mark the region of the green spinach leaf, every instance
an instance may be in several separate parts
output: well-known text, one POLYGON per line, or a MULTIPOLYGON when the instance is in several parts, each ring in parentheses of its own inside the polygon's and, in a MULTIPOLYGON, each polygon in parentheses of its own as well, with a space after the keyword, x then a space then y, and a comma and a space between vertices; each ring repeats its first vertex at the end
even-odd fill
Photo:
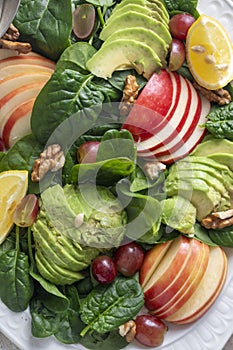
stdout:
POLYGON ((90 3, 97 7, 103 7, 103 6, 107 7, 111 7, 114 3, 114 1, 112 0, 88 0, 88 3, 90 3))
POLYGON ((196 223, 195 226, 195 237, 202 242, 208 245, 212 246, 216 246, 218 244, 215 244, 213 240, 212 241, 208 233, 208 230, 206 229, 198 223, 196 223))
POLYGON ((83 336, 90 330, 94 330, 100 333, 105 333, 113 330, 130 319, 134 318, 140 310, 144 303, 144 294, 138 281, 134 278, 117 277, 111 285, 99 285, 93 289, 89 295, 85 299, 81 301, 80 314, 82 321, 87 325, 80 334, 83 336))
POLYGON ((226 138, 230 140, 233 140, 233 102, 230 103, 221 107, 212 109, 211 112, 207 115, 207 119, 208 119, 205 125, 209 132, 217 138, 222 138, 220 139, 226 138))
POLYGON ((21 0, 20 5, 15 18, 14 23, 21 33, 20 40, 23 41, 30 42, 33 48, 33 50, 54 60, 57 60, 61 54, 70 44, 70 40, 69 40, 72 28, 72 9, 70 0, 56 1, 58 0, 21 0))
POLYGON ((197 18, 199 15, 197 9, 196 10, 197 6, 198 0, 163 0, 164 3, 168 11, 171 16, 177 13, 182 12, 187 12, 191 14, 197 18))
POLYGON ((125 348, 129 343, 126 341, 125 337, 120 336, 118 330, 115 330, 104 334, 100 334, 96 331, 88 332, 85 336, 80 339, 80 343, 88 349, 93 350, 117 350, 125 348))

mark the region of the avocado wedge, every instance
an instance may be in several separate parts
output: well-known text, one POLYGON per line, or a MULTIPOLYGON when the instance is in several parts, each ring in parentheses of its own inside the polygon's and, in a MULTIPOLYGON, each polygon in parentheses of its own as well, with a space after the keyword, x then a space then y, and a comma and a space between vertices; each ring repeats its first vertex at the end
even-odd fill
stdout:
POLYGON ((103 47, 113 41, 120 39, 135 40, 136 37, 138 42, 139 41, 149 46, 159 58, 163 66, 164 65, 165 67, 165 59, 167 52, 167 50, 165 42, 154 32, 144 28, 134 27, 132 28, 121 29, 114 33, 103 43, 102 47, 103 47))
POLYGON ((124 28, 141 27, 149 29, 153 31, 160 37, 164 40, 165 44, 169 47, 171 40, 171 36, 167 27, 161 22, 156 20, 149 16, 133 11, 129 11, 120 15, 116 17, 108 24, 106 24, 100 34, 100 39, 104 41, 111 35, 119 30, 119 28, 124 28))
MULTIPOLYGON (((133 3, 135 5, 139 5, 143 7, 147 8, 154 11, 157 11, 163 20, 167 23, 169 22, 169 15, 167 11, 167 10, 162 2, 158 0, 149 1, 145 0, 134 0, 133 3)), ((120 9, 130 4, 132 5, 132 0, 124 0, 120 2, 122 3, 117 4, 117 5, 112 12, 112 14, 113 14, 120 9)))
POLYGON ((159 21, 165 25, 166 27, 168 23, 164 19, 160 12, 155 9, 155 10, 152 9, 145 6, 138 5, 133 3, 134 4, 130 3, 132 4, 128 4, 118 9, 116 7, 116 11, 113 12, 115 13, 111 15, 106 22, 106 25, 110 25, 109 24, 115 17, 119 16, 124 13, 131 11, 137 12, 151 17, 159 21))
POLYGON ((92 72, 95 75, 106 79, 111 77, 113 72, 119 69, 123 69, 134 68, 139 74, 143 74, 145 78, 149 79, 149 78, 154 71, 158 71, 162 66, 161 62, 159 58, 149 46, 143 43, 136 40, 119 39, 111 42, 102 47, 86 64, 88 70, 92 72))
POLYGON ((219 153, 219 154, 223 153, 225 154, 226 153, 233 154, 233 142, 229 140, 223 139, 212 138, 208 140, 199 144, 193 151, 191 154, 191 156, 203 156, 210 155, 215 153, 219 153))

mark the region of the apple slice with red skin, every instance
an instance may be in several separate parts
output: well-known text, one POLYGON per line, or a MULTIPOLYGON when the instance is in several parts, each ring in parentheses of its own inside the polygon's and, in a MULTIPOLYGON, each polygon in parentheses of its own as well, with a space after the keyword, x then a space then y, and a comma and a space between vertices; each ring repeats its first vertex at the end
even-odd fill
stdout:
POLYGON ((0 58, 0 71, 6 67, 12 65, 14 66, 19 64, 20 65, 27 65, 29 64, 34 65, 38 65, 46 67, 53 69, 55 68, 55 63, 51 60, 47 58, 36 54, 34 55, 27 54, 25 55, 21 55, 8 57, 3 59, 0 58))
POLYGON ((160 130, 164 124, 164 118, 173 107, 176 101, 176 95, 177 85, 174 76, 165 70, 161 70, 159 74, 154 73, 149 80, 137 99, 135 104, 122 127, 122 129, 128 129, 132 134, 135 141, 144 140, 153 135, 152 130, 156 129, 156 131, 160 130))
POLYGON ((156 152, 153 152, 156 157, 160 157, 168 154, 168 155, 173 153, 179 149, 187 140, 191 136, 193 129, 198 126, 199 118, 201 110, 201 101, 200 97, 197 92, 192 85, 187 79, 186 82, 189 86, 190 96, 192 96, 189 101, 190 102, 187 107, 188 109, 181 120, 178 126, 163 143, 162 147, 156 149, 156 152), (189 113, 193 111, 193 114, 189 113))
POLYGON ((146 253, 144 259, 143 264, 140 270, 139 277, 139 281, 143 289, 151 277, 154 271, 157 267, 163 258, 172 243, 172 240, 171 240, 164 243, 158 244, 156 245, 148 251, 146 253))
POLYGON ((173 297, 159 309, 157 309, 153 312, 160 318, 165 318, 171 315, 176 312, 179 308, 183 306, 186 301, 190 298, 197 288, 200 282, 203 277, 207 267, 209 258, 209 246, 203 243, 202 242, 202 247, 200 251, 200 256, 196 263, 190 267, 192 270, 188 277, 181 287, 173 297))
POLYGON ((32 109, 35 101, 35 98, 28 100, 17 107, 10 116, 4 126, 2 133, 2 137, 6 148, 10 148, 14 145, 17 140, 30 133, 31 131, 30 122, 32 109))
POLYGON ((53 74, 54 70, 54 69, 47 67, 39 65, 34 65, 30 64, 26 65, 17 64, 19 65, 14 65, 8 66, 1 70, 0 71, 0 81, 2 81, 16 74, 39 74, 41 71, 41 74, 47 73, 51 75, 53 74))
POLYGON ((176 277, 184 263, 188 254, 191 250, 190 239, 184 236, 178 236, 173 242, 170 246, 168 250, 159 264, 154 271, 151 277, 143 289, 145 298, 145 300, 153 299, 169 286, 176 277))
POLYGON ((211 306, 214 302, 220 293, 225 282, 226 277, 227 265, 227 260, 225 252, 218 246, 211 246, 210 251, 208 265, 204 275, 196 290, 192 295, 179 310, 170 316, 166 318, 167 321, 182 324, 189 323, 194 321, 201 317, 211 306))
POLYGON ((170 141, 176 136, 178 132, 183 125, 187 117, 191 100, 191 92, 186 80, 177 74, 170 73, 175 79, 177 91, 177 95, 175 103, 167 115, 164 116, 160 125, 155 128, 151 129, 152 133, 150 137, 145 140, 141 140, 137 145, 137 150, 140 157, 140 152, 144 153, 146 149, 153 154, 159 147, 164 146, 165 140, 170 141), (183 99, 179 98, 182 94, 183 99))

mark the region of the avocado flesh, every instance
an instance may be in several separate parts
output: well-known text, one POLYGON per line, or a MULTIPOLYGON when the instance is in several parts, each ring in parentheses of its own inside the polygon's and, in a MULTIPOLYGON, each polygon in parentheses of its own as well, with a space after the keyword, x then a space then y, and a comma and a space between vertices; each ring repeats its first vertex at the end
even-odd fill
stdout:
POLYGON ((134 68, 139 74, 143 74, 145 78, 149 79, 149 78, 154 71, 156 71, 162 67, 161 62, 159 58, 148 45, 135 40, 119 39, 109 43, 104 46, 88 61, 86 65, 88 70, 92 72, 95 75, 106 79, 111 77, 113 72, 118 69, 125 69, 134 68), (100 64, 100 62, 104 62, 104 64, 100 64))
POLYGON ((169 47, 171 40, 171 36, 167 27, 160 22, 150 17, 143 14, 138 13, 134 11, 130 11, 114 18, 109 24, 104 27, 99 36, 101 40, 105 41, 111 35, 119 30, 119 28, 124 28, 141 27, 149 29, 155 32, 160 38, 164 40, 165 44, 169 47))
POLYGON ((185 234, 194 235, 194 227, 196 219, 196 208, 188 200, 183 197, 179 196, 175 196, 166 199, 162 203, 162 222, 167 225, 185 234))
POLYGON ((214 153, 219 153, 219 154, 223 153, 225 154, 226 153, 233 154, 233 142, 229 140, 212 138, 208 140, 199 144, 190 155, 193 156, 205 156, 210 155, 214 153))
POLYGON ((197 211, 196 217, 199 222, 213 211, 220 210, 224 210, 220 205, 222 199, 221 194, 217 191, 211 186, 204 185, 201 181, 197 180, 189 182, 180 180, 179 182, 175 181, 167 182, 166 180, 165 187, 165 191, 169 197, 176 196, 181 196, 185 198, 191 202, 196 209, 197 211))
MULTIPOLYGON (((169 21, 169 15, 166 8, 165 7, 161 1, 157 0, 152 1, 142 0, 134 0, 133 3, 135 5, 139 5, 143 7, 145 7, 154 11, 157 11, 166 23, 170 22, 169 21)), ((112 14, 113 14, 120 9, 130 4, 132 5, 132 0, 124 0, 120 2, 122 3, 117 4, 115 8, 113 9, 112 14)))
POLYGON ((167 50, 165 42, 154 32, 145 28, 132 27, 134 28, 129 28, 119 30, 111 35, 103 44, 102 47, 103 47, 107 44, 116 40, 121 39, 135 40, 136 37, 138 42, 139 41, 149 46, 159 58, 164 66, 166 65, 165 59, 167 52, 167 50))
POLYGON ((209 158, 217 162, 227 166, 233 173, 233 154, 227 153, 214 153, 207 156, 207 158, 209 158))
POLYGON ((110 25, 109 24, 115 17, 119 16, 124 13, 131 11, 137 12, 151 17, 159 21, 165 25, 166 27, 167 25, 167 23, 163 18, 159 12, 155 10, 155 11, 147 7, 135 4, 128 4, 114 11, 114 15, 112 14, 108 19, 106 22, 106 25, 110 25))

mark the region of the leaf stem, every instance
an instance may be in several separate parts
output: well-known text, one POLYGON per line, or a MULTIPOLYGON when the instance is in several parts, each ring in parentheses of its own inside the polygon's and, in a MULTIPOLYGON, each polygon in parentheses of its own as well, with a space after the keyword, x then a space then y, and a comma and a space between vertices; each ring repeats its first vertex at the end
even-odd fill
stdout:
POLYGON ((16 251, 19 252, 20 250, 20 240, 19 238, 20 234, 19 236, 20 230, 19 226, 16 225, 16 231, 15 229, 16 237, 16 251))
POLYGON ((101 9, 101 7, 97 7, 97 13, 101 24, 103 27, 105 23, 101 9))
POLYGON ((28 232, 28 251, 31 264, 33 267, 35 264, 34 257, 32 251, 32 241, 31 228, 29 225, 28 229, 27 234, 28 232))

